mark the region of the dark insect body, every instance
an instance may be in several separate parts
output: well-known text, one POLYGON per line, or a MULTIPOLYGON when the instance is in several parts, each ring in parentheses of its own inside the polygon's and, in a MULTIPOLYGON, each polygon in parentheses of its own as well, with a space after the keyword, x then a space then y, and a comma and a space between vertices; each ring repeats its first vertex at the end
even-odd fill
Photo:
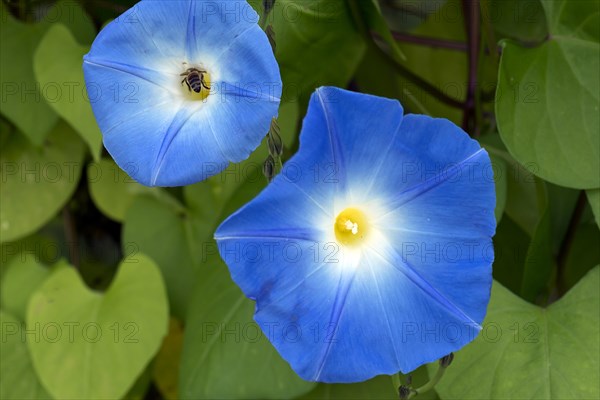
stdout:
POLYGON ((181 84, 185 83, 187 86, 189 91, 192 91, 196 93, 200 93, 202 89, 210 90, 210 86, 206 82, 204 79, 205 70, 194 68, 189 68, 179 76, 184 76, 184 78, 181 82, 181 84))

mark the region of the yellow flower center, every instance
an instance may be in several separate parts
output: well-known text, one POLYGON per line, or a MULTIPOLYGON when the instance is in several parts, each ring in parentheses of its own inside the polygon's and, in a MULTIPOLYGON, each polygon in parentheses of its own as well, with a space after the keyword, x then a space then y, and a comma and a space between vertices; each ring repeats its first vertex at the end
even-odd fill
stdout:
POLYGON ((180 74, 181 79, 181 88, 184 94, 189 100, 204 101, 209 95, 211 91, 211 80, 209 72, 203 68, 192 67, 188 68, 180 74))
POLYGON ((337 216, 334 227, 336 238, 340 243, 346 246, 355 247, 363 243, 368 233, 369 227, 365 214, 361 211, 355 208, 350 207, 345 209, 337 216))

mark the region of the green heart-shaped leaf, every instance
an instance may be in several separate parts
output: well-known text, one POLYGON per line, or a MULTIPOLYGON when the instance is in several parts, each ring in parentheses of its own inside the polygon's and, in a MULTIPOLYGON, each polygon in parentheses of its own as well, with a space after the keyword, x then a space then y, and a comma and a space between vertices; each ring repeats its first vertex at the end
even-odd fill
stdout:
POLYGON ((10 313, 22 321, 25 321, 27 306, 30 297, 37 288, 47 279, 50 274, 50 269, 41 265, 33 255, 21 252, 20 256, 12 258, 7 266, 7 270, 4 275, 1 283, 0 304, 2 309, 10 313))
MULTIPOLYGON (((65 119, 80 135, 88 145, 94 158, 99 161, 102 146, 102 136, 92 111, 90 103, 93 99, 89 99, 84 80, 82 65, 83 56, 89 51, 89 46, 80 45, 66 27, 60 24, 55 24, 49 29, 40 43, 34 57, 34 69, 36 78, 45 89, 42 94, 46 100, 58 115, 65 119)), ((101 95, 96 93, 91 96, 101 95)))
POLYGON ((39 22, 34 24, 24 23, 14 18, 6 9, 3 2, 0 6, 2 21, 0 28, 0 60, 2 95, 2 100, 0 104, 0 112, 19 128, 34 145, 42 145, 44 139, 58 120, 58 116, 44 99, 41 94, 53 88, 40 84, 35 78, 33 66, 34 53, 47 30, 51 27, 52 23, 64 23, 84 43, 91 43, 95 35, 95 29, 92 22, 85 12, 78 3, 71 0, 64 0, 56 3, 48 9, 45 17, 39 22))
MULTIPOLYGON (((600 296, 598 290, 600 283, 600 266, 591 271, 561 299, 544 309, 524 301, 496 282, 493 286, 491 300, 482 331, 473 343, 458 352, 453 362, 436 388, 442 399, 585 399, 600 398, 600 367, 598 359, 600 344, 598 340, 600 320, 600 296)), ((438 368, 430 363, 432 369, 438 368)))
POLYGON ((25 340, 26 336, 24 331, 25 327, 14 317, 0 309, 0 324, 2 328, 2 332, 0 344, 0 375, 0 398, 4 400, 20 400, 25 399, 29 400, 48 399, 52 398, 46 391, 39 381, 32 364, 31 359, 25 340))
POLYGON ((512 41, 504 41, 496 97, 496 110, 499 130, 503 140, 510 152, 522 165, 532 165, 532 172, 546 180, 562 186, 583 189, 592 189, 600 187, 600 84, 600 45, 597 26, 600 15, 600 4, 594 1, 543 0, 543 5, 549 25, 550 38, 537 48, 525 48, 512 41))
POLYGON ((168 307, 166 295, 160 272, 152 260, 138 253, 122 262, 112 284, 105 293, 95 292, 87 288, 74 268, 66 268, 55 272, 36 292, 30 300, 27 315, 27 327, 39 329, 40 339, 28 343, 35 368, 48 391, 56 398, 67 399, 114 399, 121 398, 134 383, 159 348, 168 326, 168 307))
POLYGON ((112 219, 122 222, 124 220, 126 212, 136 196, 146 194, 155 194, 162 189, 156 188, 150 188, 137 183, 118 167, 114 161, 105 157, 98 162, 90 164, 87 169, 87 176, 90 190, 90 194, 96 206, 106 215, 112 219))
POLYGON ((0 28, 0 59, 2 94, 2 100, 0 104, 0 112, 13 122, 34 144, 41 145, 47 134, 58 121, 58 117, 41 95, 41 89, 35 78, 33 68, 33 55, 42 37, 49 27, 48 23, 26 24, 14 19, 4 7, 4 2, 2 2, 1 14, 3 18, 0 28))
POLYGON ((12 133, 3 145, 0 155, 0 167, 2 178, 2 185, 0 185, 0 194, 2 198, 2 206, 0 210, 0 224, 1 242, 12 241, 32 233, 49 221, 63 206, 72 195, 79 181, 84 153, 84 145, 68 125, 60 121, 50 134, 41 148, 33 147, 22 134, 12 133))

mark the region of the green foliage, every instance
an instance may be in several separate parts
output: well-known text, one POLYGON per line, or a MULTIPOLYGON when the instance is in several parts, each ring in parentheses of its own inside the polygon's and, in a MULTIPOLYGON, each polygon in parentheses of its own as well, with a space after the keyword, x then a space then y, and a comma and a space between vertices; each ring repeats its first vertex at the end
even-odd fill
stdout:
POLYGON ((398 46, 388 26, 376 0, 363 1, 351 0, 349 1, 350 7, 354 9, 354 12, 360 12, 362 21, 363 19, 365 24, 360 27, 363 31, 363 35, 368 34, 367 29, 371 29, 379 35, 391 49, 391 56, 398 62, 406 61, 406 58, 398 46))
POLYGON ((165 196, 163 192, 159 189, 146 187, 136 182, 132 179, 116 165, 112 159, 103 158, 100 161, 92 163, 87 167, 87 177, 90 190, 90 195, 95 204, 105 215, 114 220, 121 222, 124 220, 126 212, 133 202, 136 196, 147 194, 148 195, 165 196))
POLYGON ((21 321, 25 321, 28 301, 33 292, 43 283, 50 274, 50 270, 41 264, 32 256, 26 256, 24 260, 19 257, 13 258, 7 267, 7 271, 4 276, 0 285, 1 290, 0 297, 0 305, 1 309, 15 316, 21 321))
POLYGON ((594 215, 596 224, 600 227, 600 189, 597 189, 593 190, 589 190, 587 191, 587 195, 590 205, 591 208, 594 215))
POLYGON ((171 312, 179 318, 184 318, 195 281, 197 277, 201 250, 198 246, 208 233, 208 229, 200 219, 196 218, 180 205, 175 202, 167 202, 151 197, 143 196, 135 199, 125 217, 125 223, 123 233, 123 253, 135 255, 139 250, 151 256, 160 268, 168 293, 171 312))
POLYGON ((352 21, 344 1, 340 0, 278 0, 269 18, 275 31, 277 39, 276 56, 280 66, 284 85, 283 97, 284 101, 306 98, 318 87, 324 85, 345 86, 351 78, 365 50, 365 44, 352 21), (319 65, 335 65, 335 68, 315 68, 319 65), (316 41, 319 46, 313 46, 316 41))
POLYGON ((276 399, 290 399, 309 391, 314 387, 314 383, 302 381, 270 344, 258 325, 251 321, 255 303, 246 298, 237 286, 232 282, 226 267, 218 256, 212 256, 209 263, 211 269, 205 276, 191 301, 181 367, 179 394, 182 399, 251 398, 276 399))
POLYGON ((3 94, 0 104, 0 113, 10 119, 27 137, 35 145, 42 145, 45 138, 58 120, 50 105, 41 99, 42 94, 53 89, 36 80, 33 68, 33 59, 35 51, 47 30, 55 23, 63 23, 84 43, 90 44, 96 34, 92 22, 81 8, 78 3, 67 0, 61 0, 47 10, 47 17, 43 22, 29 24, 21 22, 10 15, 3 2, 0 6, 0 13, 2 20, 0 35, 3 39, 0 43, 0 66, 2 73, 0 78, 3 94))
MULTIPOLYGON (((458 124, 461 124, 462 112, 446 104, 397 71, 395 67, 371 44, 357 72, 357 84, 362 90, 382 96, 399 98, 408 112, 429 114, 435 116, 443 116, 458 124)), ((402 64, 409 70, 457 101, 464 100, 466 93, 466 78, 467 58, 464 52, 425 46, 400 41, 399 46, 406 59, 402 64)), ((465 40, 464 23, 461 15, 455 11, 461 7, 459 0, 448 0, 445 4, 433 2, 428 6, 423 6, 424 10, 436 10, 436 3, 438 12, 414 30, 414 35, 427 36, 450 40, 465 40)), ((406 21, 407 17, 405 13, 401 21, 406 21)), ((480 83, 483 87, 487 87, 486 83, 480 83)))
POLYGON ((501 220, 506 205, 508 180, 507 176, 509 172, 507 164, 504 158, 496 153, 490 152, 489 154, 493 169, 496 194, 496 201, 495 216, 498 224, 501 220))
POLYGON ((496 282, 493 287, 492 297, 482 331, 473 343, 457 353, 453 363, 436 389, 442 398, 455 399, 513 398, 524 399, 567 399, 598 398, 600 394, 600 366, 597 355, 600 351, 598 336, 600 332, 600 296, 598 292, 600 266, 590 272, 565 296, 545 309, 526 303, 496 282))
POLYGON ((538 43, 545 39, 548 34, 546 17, 540 0, 483 0, 489 3, 489 8, 483 10, 483 17, 492 23, 497 39, 506 38, 511 38, 526 43, 538 43))
POLYGON ((155 384, 165 400, 178 399, 178 387, 179 365, 181 358, 183 343, 183 327, 180 321, 171 317, 169 328, 169 332, 163 341, 161 348, 156 357, 152 370, 152 376, 155 384))
MULTIPOLYGON (((22 0, 0 4, 0 58, 2 97, 0 104, 0 321, 2 325, 0 399, 98 398, 111 399, 155 399, 198 399, 202 398, 397 399, 400 379, 406 384, 407 375, 381 376, 363 383, 326 385, 302 381, 279 355, 252 319, 254 306, 233 283, 217 253, 213 233, 219 224, 268 185, 260 170, 268 154, 266 140, 249 159, 204 182, 182 188, 147 188, 131 180, 102 149, 101 135, 93 115, 83 79, 82 60, 101 26, 137 1, 131 0, 104 2, 22 0)), ((295 153, 308 98, 317 86, 333 85, 401 100, 406 111, 451 119, 485 147, 492 161, 496 188, 495 283, 483 331, 472 344, 461 349, 436 390, 418 396, 423 399, 484 398, 599 398, 598 281, 600 258, 600 83, 600 7, 597 1, 541 0, 480 0, 480 27, 465 13, 472 2, 449 0, 276 0, 273 9, 260 20, 272 26, 284 87, 278 118, 285 162, 295 153)), ((425 384, 438 365, 423 366, 412 373, 413 388, 425 384)), ((263 0, 250 0, 251 6, 263 15, 263 0)))
MULTIPOLYGON (((397 391, 394 387, 390 378, 386 376, 379 376, 368 381, 355 384, 320 384, 312 391, 300 399, 305 400, 358 400, 367 399, 390 400, 394 400, 398 399, 398 395, 397 391)), ((429 397, 422 397, 426 399, 429 397)))
POLYGON ((548 288, 554 265, 552 242, 551 217, 548 192, 545 183, 536 178, 512 158, 507 152, 487 143, 486 148, 491 154, 492 162, 499 166, 495 175, 497 187, 499 180, 505 179, 505 193, 497 191, 497 198, 505 197, 504 208, 506 215, 500 223, 495 238, 495 247, 494 276, 516 293, 520 294, 525 299, 532 302, 540 301, 540 296, 548 295, 548 288))
POLYGON ((419 2, 415 2, 411 0, 375 0, 378 4, 387 23, 392 30, 403 32, 413 30, 425 22, 429 16, 441 8, 447 0, 423 0, 419 2))
POLYGON ((99 159, 102 146, 102 138, 91 109, 90 102, 97 96, 106 95, 92 89, 86 91, 82 67, 82 57, 89 51, 89 46, 80 46, 67 28, 59 24, 55 24, 47 31, 34 56, 34 65, 35 75, 44 88, 48 88, 41 93, 57 114, 66 120, 80 135, 89 147, 94 159, 99 159))
POLYGON ((581 225, 576 231, 573 239, 572 246, 566 261, 565 270, 565 285, 569 288, 577 284, 584 275, 596 265, 600 257, 600 232, 597 225, 591 223, 587 223, 581 225))
POLYGON ((138 254, 123 261, 116 276, 106 293, 95 292, 87 288, 73 268, 63 268, 53 273, 31 298, 27 313, 27 326, 40 328, 40 338, 28 342, 35 368, 46 388, 55 398, 119 398, 124 395, 158 350, 161 342, 167 331, 168 315, 168 305, 165 290, 158 268, 148 257, 138 254))
POLYGON ((34 232, 48 222, 71 197, 79 181, 84 153, 83 145, 71 128, 63 122, 59 122, 48 136, 41 148, 33 147, 21 134, 12 133, 3 144, 0 154, 0 163, 3 181, 0 187, 0 195, 2 199, 2 207, 0 211, 0 230, 2 242, 15 240, 34 232))
POLYGON ((39 100, 41 96, 41 89, 35 79, 33 68, 33 53, 50 25, 42 23, 29 25, 20 22, 12 17, 4 7, 3 1, 1 13, 6 19, 2 21, 0 33, 2 40, 0 44, 0 65, 2 72, 2 90, 4 95, 2 100, 0 112, 14 123, 33 143, 41 145, 47 134, 57 122, 58 118, 48 103, 39 100), (28 96, 32 97, 33 101, 24 96, 23 87, 27 88, 28 96))
POLYGON ((549 22, 548 27, 551 37, 539 47, 525 48, 512 41, 503 42, 503 49, 496 100, 496 107, 499 130, 505 144, 516 159, 524 165, 531 164, 535 166, 535 174, 558 185, 583 189, 600 188, 600 112, 600 78, 597 72, 600 68, 600 35, 597 28, 600 12, 598 2, 574 2, 549 0, 542 2, 549 22))
POLYGON ((24 327, 18 319, 5 312, 0 309, 0 323, 2 327, 2 339, 0 342, 0 353, 3 355, 0 358, 0 374, 3 378, 0 381, 0 398, 7 400, 16 400, 27 399, 34 400, 49 399, 53 398, 46 391, 41 384, 34 370, 24 337, 24 327))

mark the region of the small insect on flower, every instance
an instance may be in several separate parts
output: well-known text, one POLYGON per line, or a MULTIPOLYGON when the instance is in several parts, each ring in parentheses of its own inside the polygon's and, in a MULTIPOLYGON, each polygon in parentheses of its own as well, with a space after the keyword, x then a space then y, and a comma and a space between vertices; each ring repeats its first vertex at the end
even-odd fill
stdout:
POLYGON ((195 183, 218 173, 231 163, 245 160, 259 145, 269 129, 271 119, 277 116, 282 89, 280 73, 268 37, 258 25, 258 15, 245 0, 143 0, 110 23, 98 34, 88 54, 84 56, 83 69, 92 108, 103 137, 104 145, 115 161, 137 181, 147 186, 177 186, 195 183))
POLYGON ((210 91, 210 87, 205 80, 205 75, 207 71, 201 69, 195 68, 188 68, 188 70, 179 76, 185 76, 181 83, 187 85, 189 91, 192 91, 196 93, 201 93, 202 89, 205 89, 210 91))
POLYGON ((256 301, 254 319, 281 355, 301 377, 308 380, 328 382, 357 382, 382 374, 408 373, 421 365, 441 358, 471 342, 480 330, 490 296, 492 278, 495 190, 488 153, 451 121, 420 115, 405 115, 398 101, 332 88, 319 88, 311 98, 300 136, 300 148, 262 193, 224 221, 215 234, 220 253, 229 268, 232 278, 248 297, 256 301))

